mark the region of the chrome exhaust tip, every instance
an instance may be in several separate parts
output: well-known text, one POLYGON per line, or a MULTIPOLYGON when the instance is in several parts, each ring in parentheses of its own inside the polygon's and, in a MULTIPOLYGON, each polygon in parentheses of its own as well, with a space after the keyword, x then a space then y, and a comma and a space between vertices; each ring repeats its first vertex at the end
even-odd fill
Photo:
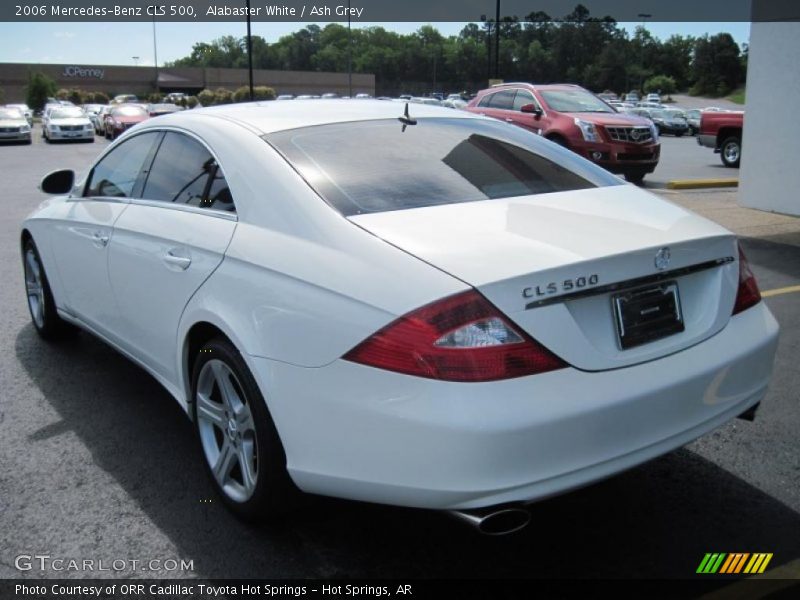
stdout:
POLYGON ((528 510, 520 506, 508 506, 504 507, 492 507, 474 510, 459 510, 449 511, 452 516, 473 526, 482 534, 494 536, 506 535, 517 532, 523 529, 530 523, 531 515, 528 510))

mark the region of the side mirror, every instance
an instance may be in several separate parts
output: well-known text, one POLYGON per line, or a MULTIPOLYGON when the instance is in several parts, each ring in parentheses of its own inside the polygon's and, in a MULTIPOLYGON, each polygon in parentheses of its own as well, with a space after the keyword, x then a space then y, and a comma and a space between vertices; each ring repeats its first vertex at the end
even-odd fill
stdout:
POLYGON ((532 103, 521 106, 520 110, 524 113, 533 114, 538 118, 543 114, 541 109, 536 105, 532 103))
POLYGON ((51 172, 42 179, 39 187, 41 191, 50 194, 66 194, 70 192, 74 186, 75 174, 73 170, 65 169, 51 172))

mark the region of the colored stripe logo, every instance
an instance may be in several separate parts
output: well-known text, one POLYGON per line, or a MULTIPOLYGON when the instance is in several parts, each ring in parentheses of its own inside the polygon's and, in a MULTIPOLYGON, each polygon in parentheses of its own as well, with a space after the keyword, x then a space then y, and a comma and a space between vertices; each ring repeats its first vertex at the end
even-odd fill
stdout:
POLYGON ((767 566, 773 557, 773 553, 706 553, 696 571, 699 574, 763 574, 767 566))

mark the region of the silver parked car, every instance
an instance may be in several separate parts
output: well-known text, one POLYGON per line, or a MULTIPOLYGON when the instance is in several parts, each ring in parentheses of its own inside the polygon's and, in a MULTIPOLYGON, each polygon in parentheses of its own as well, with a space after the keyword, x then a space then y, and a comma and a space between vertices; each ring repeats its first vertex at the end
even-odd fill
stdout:
POLYGON ((17 108, 0 107, 0 142, 14 141, 17 142, 31 143, 31 127, 22 111, 17 108))

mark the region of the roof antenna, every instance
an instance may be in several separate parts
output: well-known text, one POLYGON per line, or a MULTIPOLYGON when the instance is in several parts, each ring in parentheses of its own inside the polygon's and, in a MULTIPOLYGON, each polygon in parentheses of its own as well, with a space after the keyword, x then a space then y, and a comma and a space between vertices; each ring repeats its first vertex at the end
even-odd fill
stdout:
POLYGON ((402 128, 402 132, 405 132, 407 126, 412 125, 417 125, 417 120, 410 117, 409 114, 409 104, 410 103, 406 102, 404 114, 397 119, 403 124, 402 128))

